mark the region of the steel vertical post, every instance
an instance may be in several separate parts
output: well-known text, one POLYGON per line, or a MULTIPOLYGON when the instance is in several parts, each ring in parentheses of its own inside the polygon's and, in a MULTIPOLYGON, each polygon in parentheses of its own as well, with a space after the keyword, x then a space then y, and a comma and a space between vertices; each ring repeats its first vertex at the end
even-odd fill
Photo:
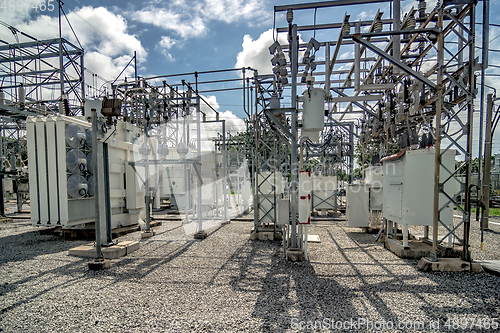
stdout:
MULTIPOLYGON (((361 62, 360 61, 361 56, 360 47, 360 43, 356 42, 355 41, 354 50, 354 55, 355 59, 354 63, 355 69, 355 91, 359 91, 360 89, 361 68, 360 67, 361 62)), ((359 21, 355 23, 355 33, 360 33, 361 31, 361 25, 359 21)))
POLYGON ((443 60, 444 62, 444 42, 443 21, 444 9, 441 4, 438 14, 438 21, 437 28, 440 29, 438 36, 438 60, 437 80, 436 121, 435 155, 434 178, 434 194, 433 217, 433 235, 432 248, 430 256, 430 261, 437 261, 437 251, 439 216, 440 177, 441 155, 440 147, 441 145, 441 124, 442 102, 443 60))
POLYGON ((330 94, 331 80, 330 82, 331 77, 326 73, 331 73, 330 66, 330 49, 331 45, 330 42, 326 42, 325 53, 325 83, 324 87, 325 87, 326 98, 330 98, 330 94))
POLYGON ((258 157, 259 151, 258 147, 259 143, 259 126, 257 118, 258 116, 257 105, 258 107, 258 99, 259 85, 255 76, 255 98, 254 102, 255 106, 252 120, 253 122, 255 134, 255 148, 253 151, 253 164, 254 186, 253 190, 254 192, 253 200, 254 212, 254 230, 257 234, 258 231, 259 201, 258 185, 259 187, 258 168, 258 164, 259 160, 258 157))
MULTIPOLYGON (((149 155, 150 154, 146 155, 145 172, 145 179, 144 183, 145 191, 146 218, 146 232, 150 232, 150 223, 151 219, 150 214, 150 206, 149 183, 149 155)), ((143 117, 144 125, 144 144, 148 146, 148 124, 146 112, 146 108, 144 105, 144 119, 143 117)))
POLYGON ((109 167, 109 157, 108 144, 103 142, 104 168, 104 179, 105 189, 106 221, 106 245, 112 245, 112 238, 111 209, 110 186, 109 167))
POLYGON ((92 160, 94 176, 94 197, 95 219, 95 226, 96 248, 96 258, 102 258, 101 246, 100 223, 99 199, 98 176, 100 170, 98 170, 98 160, 97 145, 98 147, 97 138, 97 133, 98 129, 97 122, 97 116, 96 109, 91 109, 92 117, 92 146, 94 150, 92 156, 92 160))
POLYGON ((485 159, 484 164, 483 187, 483 197, 482 197, 484 205, 483 213, 481 219, 481 251, 483 247, 483 231, 489 229, 489 210, 490 188, 491 157, 492 145, 492 128, 493 98, 493 94, 488 94, 487 97, 486 129, 485 138, 485 159))
POLYGON ((293 23, 291 31, 291 50, 290 54, 291 62, 291 106, 292 110, 291 115, 291 132, 293 139, 291 143, 291 248, 297 248, 297 218, 296 214, 298 182, 298 159, 297 152, 298 148, 297 141, 297 136, 298 132, 297 127, 297 83, 298 61, 298 48, 297 25, 293 23))
MULTIPOLYGON (((197 107, 197 159, 201 164, 201 120, 200 97, 197 93, 196 99, 197 107)), ((198 232, 202 232, 203 228, 202 223, 202 186, 200 178, 197 179, 198 189, 197 207, 198 227, 198 232)))
MULTIPOLYGON (((478 162, 478 188, 481 188, 481 174, 482 160, 483 130, 483 125, 484 121, 483 119, 485 99, 485 71, 488 66, 489 38, 489 0, 483 0, 483 13, 482 46, 482 53, 481 76, 481 85, 480 89, 481 91, 480 99, 479 124, 479 139, 478 162)), ((485 153, 485 160, 491 156, 486 155, 486 150, 485 153)))
MULTIPOLYGON (((62 1, 60 0, 58 1, 59 7, 58 5, 59 13, 59 61, 60 69, 59 67, 60 81, 60 85, 61 99, 60 104, 64 110, 63 98, 64 94, 64 74, 63 76, 64 71, 63 56, 62 35, 62 28, 61 11, 62 1)), ((66 114, 67 117, 70 114, 66 114)), ((82 75, 83 77, 83 72, 82 75)), ((61 109, 60 112, 62 111, 61 109)))
MULTIPOLYGON (((401 27, 401 17, 400 0, 393 0, 393 28, 395 31, 399 31, 401 27)), ((395 34, 392 38, 393 38, 393 56, 396 60, 400 61, 400 36, 399 34, 395 34)), ((399 73, 399 69, 397 66, 393 66, 393 73, 395 74, 399 73)))
MULTIPOLYGON (((466 194, 465 207, 469 207, 470 198, 469 187, 471 183, 471 170, 473 139, 473 125, 474 109, 473 100, 471 100, 468 105, 468 125, 466 129, 467 135, 467 148, 466 150, 468 155, 465 159, 469 161, 466 165, 466 178, 465 182, 466 194)), ((469 35, 470 44, 469 49, 469 71, 473 71, 474 67, 475 49, 475 6, 471 4, 469 16, 471 33, 469 35)), ((469 239, 470 229, 470 211, 467 211, 464 222, 463 235, 463 254, 462 258, 466 261, 470 261, 469 239)), ((469 88, 471 92, 473 91, 475 82, 475 75, 469 75, 469 88)), ((472 99, 472 96, 467 98, 472 99)))
POLYGON ((226 222, 228 219, 228 207, 227 188, 227 167, 226 169, 227 163, 226 141, 226 135, 225 120, 222 121, 223 143, 223 185, 224 207, 224 221, 226 222))

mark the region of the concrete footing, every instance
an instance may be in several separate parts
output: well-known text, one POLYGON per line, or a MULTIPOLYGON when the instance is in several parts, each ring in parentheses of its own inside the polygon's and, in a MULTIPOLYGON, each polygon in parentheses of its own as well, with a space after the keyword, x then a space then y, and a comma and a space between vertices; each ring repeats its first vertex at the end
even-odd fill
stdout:
POLYGON ((145 238, 149 238, 153 237, 155 233, 153 232, 155 231, 151 230, 149 231, 145 231, 141 233, 141 237, 142 239, 145 238))
POLYGON ((207 232, 202 230, 203 231, 200 231, 194 234, 194 239, 205 239, 207 236, 207 232))
MULTIPOLYGON (((419 241, 415 240, 408 240, 408 247, 404 247, 401 241, 395 239, 389 238, 385 238, 384 244, 385 248, 397 255, 398 257, 406 259, 419 259, 429 257, 432 250, 432 246, 426 242, 419 241)), ((462 251, 450 248, 439 246, 437 252, 438 257, 447 258, 461 258, 462 251)))
POLYGON ((88 266, 89 270, 101 270, 106 269, 110 267, 110 260, 106 259, 96 259, 93 261, 88 263, 88 266))
POLYGON ((264 241, 271 240, 269 241, 278 240, 282 240, 283 238, 282 234, 280 233, 275 233, 273 227, 259 227, 257 232, 254 231, 256 230, 252 230, 250 237, 251 240, 260 240, 264 241))
MULTIPOLYGON (((140 245, 138 241, 125 241, 118 244, 108 247, 104 247, 100 249, 104 258, 109 259, 114 259, 119 258, 133 252, 138 249, 140 245)), ((87 257, 96 258, 96 249, 93 244, 87 244, 69 250, 68 255, 83 257, 87 257)))
POLYGON ((303 252, 299 249, 298 248, 294 249, 291 248, 286 251, 286 259, 289 261, 295 262, 299 262, 304 260, 304 256, 303 252))
POLYGON ((418 269, 425 272, 468 272, 479 273, 483 272, 483 269, 481 263, 474 262, 470 263, 459 258, 439 258, 436 262, 431 261, 427 258, 422 258, 419 262, 417 266, 418 269))

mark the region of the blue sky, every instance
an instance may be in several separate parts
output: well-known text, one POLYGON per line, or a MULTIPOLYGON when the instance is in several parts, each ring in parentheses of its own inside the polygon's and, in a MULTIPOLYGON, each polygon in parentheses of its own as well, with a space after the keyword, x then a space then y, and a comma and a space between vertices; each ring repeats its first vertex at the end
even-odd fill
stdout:
MULTIPOLYGON (((272 43, 273 5, 306 2, 302 1, 233 0, 202 0, 188 1, 184 0, 118 1, 66 0, 63 7, 86 52, 86 66, 105 80, 113 80, 128 62, 134 51, 138 52, 139 76, 149 76, 250 66, 259 69, 260 74, 271 70, 268 46, 272 43)), ((57 11, 42 13, 31 8, 22 12, 0 10, 0 20, 14 26, 20 30, 40 39, 58 37, 57 11)), ((389 18, 389 3, 381 3, 362 6, 340 7, 317 10, 316 23, 340 22, 347 10, 352 22, 361 19, 371 21, 379 8, 384 12, 384 18, 389 18)), ((215 107, 229 116, 244 117, 241 92, 210 93, 206 96, 215 107)), ((296 11, 294 22, 300 25, 314 23, 314 10, 296 11)), ((500 22, 500 3, 495 0, 490 0, 491 6, 490 22, 500 22)), ((316 32, 316 39, 337 41, 338 31, 325 30, 316 32)), ((500 28, 492 27, 490 32, 491 48, 500 49, 500 28)), ((202 76, 199 80, 227 79, 239 77, 237 72, 202 76)), ((7 28, 0 27, 0 40, 15 41, 7 28)), ((283 12, 276 16, 276 27, 287 26, 283 12)), ((67 25, 63 23, 63 35, 77 43, 67 25)), ((404 1, 401 6, 404 11, 417 5, 417 1, 404 1)), ((301 40, 307 41, 312 37, 313 31, 301 34, 301 40)), ((477 6, 477 21, 481 23, 482 3, 477 6)), ((489 77, 488 83, 495 86, 499 82, 496 77, 489 77)), ((491 62, 495 63, 500 53, 490 53, 491 62)), ((428 1, 427 7, 429 12, 434 6, 436 1, 428 1)), ((480 45, 481 26, 477 26, 478 45, 480 45)), ((124 73, 130 77, 133 72, 130 66, 124 73)), ((494 143, 497 151, 500 146, 500 137, 494 143)), ((490 68, 487 73, 499 73, 498 69, 490 68)), ((180 79, 167 79, 169 83, 177 83, 180 79)), ((194 82, 194 77, 183 77, 188 81, 194 82)), ((207 85, 206 89, 219 88, 207 85)), ((320 52, 316 58, 325 57, 320 52)))

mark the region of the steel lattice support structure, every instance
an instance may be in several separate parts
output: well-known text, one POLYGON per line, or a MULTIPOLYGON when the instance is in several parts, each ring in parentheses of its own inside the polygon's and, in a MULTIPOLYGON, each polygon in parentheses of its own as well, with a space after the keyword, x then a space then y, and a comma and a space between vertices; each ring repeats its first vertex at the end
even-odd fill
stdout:
POLYGON ((252 127, 248 134, 252 137, 254 192, 254 232, 259 232, 259 228, 271 224, 276 232, 282 231, 277 224, 276 210, 277 200, 289 196, 285 189, 282 194, 276 188, 276 183, 281 183, 280 189, 284 189, 284 184, 288 182, 283 179, 276 179, 277 175, 287 176, 289 172, 289 154, 290 140, 287 136, 288 132, 287 118, 279 106, 279 97, 273 76, 255 76, 256 93, 255 104, 255 113, 252 119, 252 127), (263 188, 271 189, 264 193, 263 188))
MULTIPOLYGON (((450 1, 439 4, 426 18, 417 29, 411 30, 410 38, 402 39, 401 57, 407 61, 401 61, 366 40, 367 34, 353 34, 352 38, 390 63, 386 72, 397 69, 404 75, 397 78, 396 83, 404 81, 405 76, 413 79, 412 88, 421 87, 420 105, 413 116, 410 114, 407 121, 411 130, 421 127, 428 131, 436 140, 436 147, 441 147, 441 151, 436 148, 434 225, 433 230, 433 250, 432 259, 436 259, 436 246, 452 234, 464 246, 464 259, 470 260, 468 245, 470 213, 467 209, 470 202, 470 173, 472 145, 473 100, 475 96, 474 55, 475 42, 474 37, 474 3, 457 5, 450 1), (459 208, 463 214, 462 221, 451 229, 440 220, 440 213, 450 204, 459 208), (456 170, 449 170, 441 163, 442 157, 451 148, 465 155, 465 161, 456 170), (445 193, 444 184, 456 180, 462 184, 462 191, 458 193, 445 193), (444 226, 448 231, 447 236, 437 239, 438 226, 444 226), (446 203, 440 205, 438 200, 440 192, 448 198, 446 203), (463 237, 457 235, 456 230, 463 225, 464 230, 463 237), (428 63, 433 65, 424 73, 421 68, 428 63), (440 169, 445 169, 444 181, 440 181, 440 169), (465 209, 460 204, 458 199, 465 196, 465 209), (430 51, 435 51, 435 57, 429 58, 430 51), (433 25, 433 30, 427 30, 427 25, 433 25), (457 175, 464 175, 463 182, 457 175), (436 125, 432 126, 433 119, 436 125)), ((395 103, 405 107, 405 100, 400 100, 395 103)), ((403 113, 398 115, 402 118, 409 116, 403 113)), ((407 17, 415 14, 411 12, 407 17)), ((398 125, 396 120, 394 125, 398 125)))
MULTIPOLYGON (((416 148, 434 145, 441 148, 435 150, 433 251, 431 259, 437 260, 436 247, 451 235, 463 246, 463 259, 470 260, 468 239, 470 220, 470 182, 472 147, 473 104, 476 93, 474 72, 479 69, 474 58, 475 44, 475 0, 449 0, 440 2, 428 13, 425 1, 421 0, 401 18, 399 0, 391 2, 393 17, 387 19, 379 9, 372 21, 351 22, 348 10, 341 22, 296 27, 295 31, 329 30, 334 32, 332 38, 324 42, 312 40, 307 44, 298 45, 304 57, 298 61, 298 75, 303 77, 302 83, 310 76, 314 76, 313 84, 322 86, 327 93, 325 101, 330 103, 328 122, 342 123, 345 116, 358 114, 360 125, 359 144, 362 148, 363 166, 367 155, 376 156, 376 160, 394 153, 416 148), (441 213, 448 206, 455 206, 462 214, 461 222, 451 227, 442 222, 441 213), (455 170, 446 168, 442 162, 444 154, 452 150, 457 151, 464 159, 455 170), (325 61, 318 61, 312 66, 314 59, 309 57, 310 45, 315 45, 314 54, 320 47, 324 48, 325 61), (460 193, 446 193, 445 185, 457 181, 461 186, 460 193), (340 59, 339 54, 353 50, 354 59, 340 59), (447 235, 438 239, 438 227, 446 227, 447 235), (438 200, 439 196, 446 197, 445 202, 438 200), (463 235, 458 234, 459 227, 463 229, 463 235), (337 67, 348 65, 349 70, 337 67)), ((287 11, 288 27, 278 28, 277 32, 288 32, 290 41, 293 14, 308 9, 380 3, 385 1, 336 1, 276 6, 274 12, 287 11)), ((284 51, 288 51, 292 73, 288 72, 283 80, 284 70, 275 71, 278 91, 292 88, 292 102, 297 97, 293 92, 293 86, 301 83, 295 81, 292 46, 281 46, 284 51)))
POLYGON ((83 107, 84 90, 84 71, 83 50, 65 39, 38 40, 23 33, 23 37, 27 37, 29 41, 12 44, 2 41, 0 47, 0 76, 2 80, 1 88, 5 96, 6 101, 2 107, 2 113, 29 115, 28 113, 53 113, 57 112, 69 115, 80 115, 83 107))
POLYGON ((65 39, 59 38, 44 40, 39 40, 22 32, 11 26, 7 26, 16 38, 17 43, 9 43, 0 39, 0 128, 2 139, 0 170, 5 173, 8 166, 10 176, 16 184, 14 190, 17 194, 18 202, 18 211, 21 211, 23 197, 27 196, 27 176, 25 168, 27 161, 23 153, 18 149, 18 145, 23 142, 26 126, 26 117, 59 113, 70 115, 78 115, 82 113, 85 95, 83 50, 65 39), (7 147, 11 142, 16 142, 14 149, 7 147))

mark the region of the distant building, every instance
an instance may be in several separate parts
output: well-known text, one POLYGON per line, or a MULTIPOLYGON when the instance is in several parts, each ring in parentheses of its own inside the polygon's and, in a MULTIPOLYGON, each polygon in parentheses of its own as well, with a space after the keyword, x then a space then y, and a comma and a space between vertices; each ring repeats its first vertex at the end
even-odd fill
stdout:
POLYGON ((491 164, 491 170, 490 174, 491 176, 490 180, 491 184, 491 188, 495 195, 500 195, 500 154, 495 154, 491 164))

